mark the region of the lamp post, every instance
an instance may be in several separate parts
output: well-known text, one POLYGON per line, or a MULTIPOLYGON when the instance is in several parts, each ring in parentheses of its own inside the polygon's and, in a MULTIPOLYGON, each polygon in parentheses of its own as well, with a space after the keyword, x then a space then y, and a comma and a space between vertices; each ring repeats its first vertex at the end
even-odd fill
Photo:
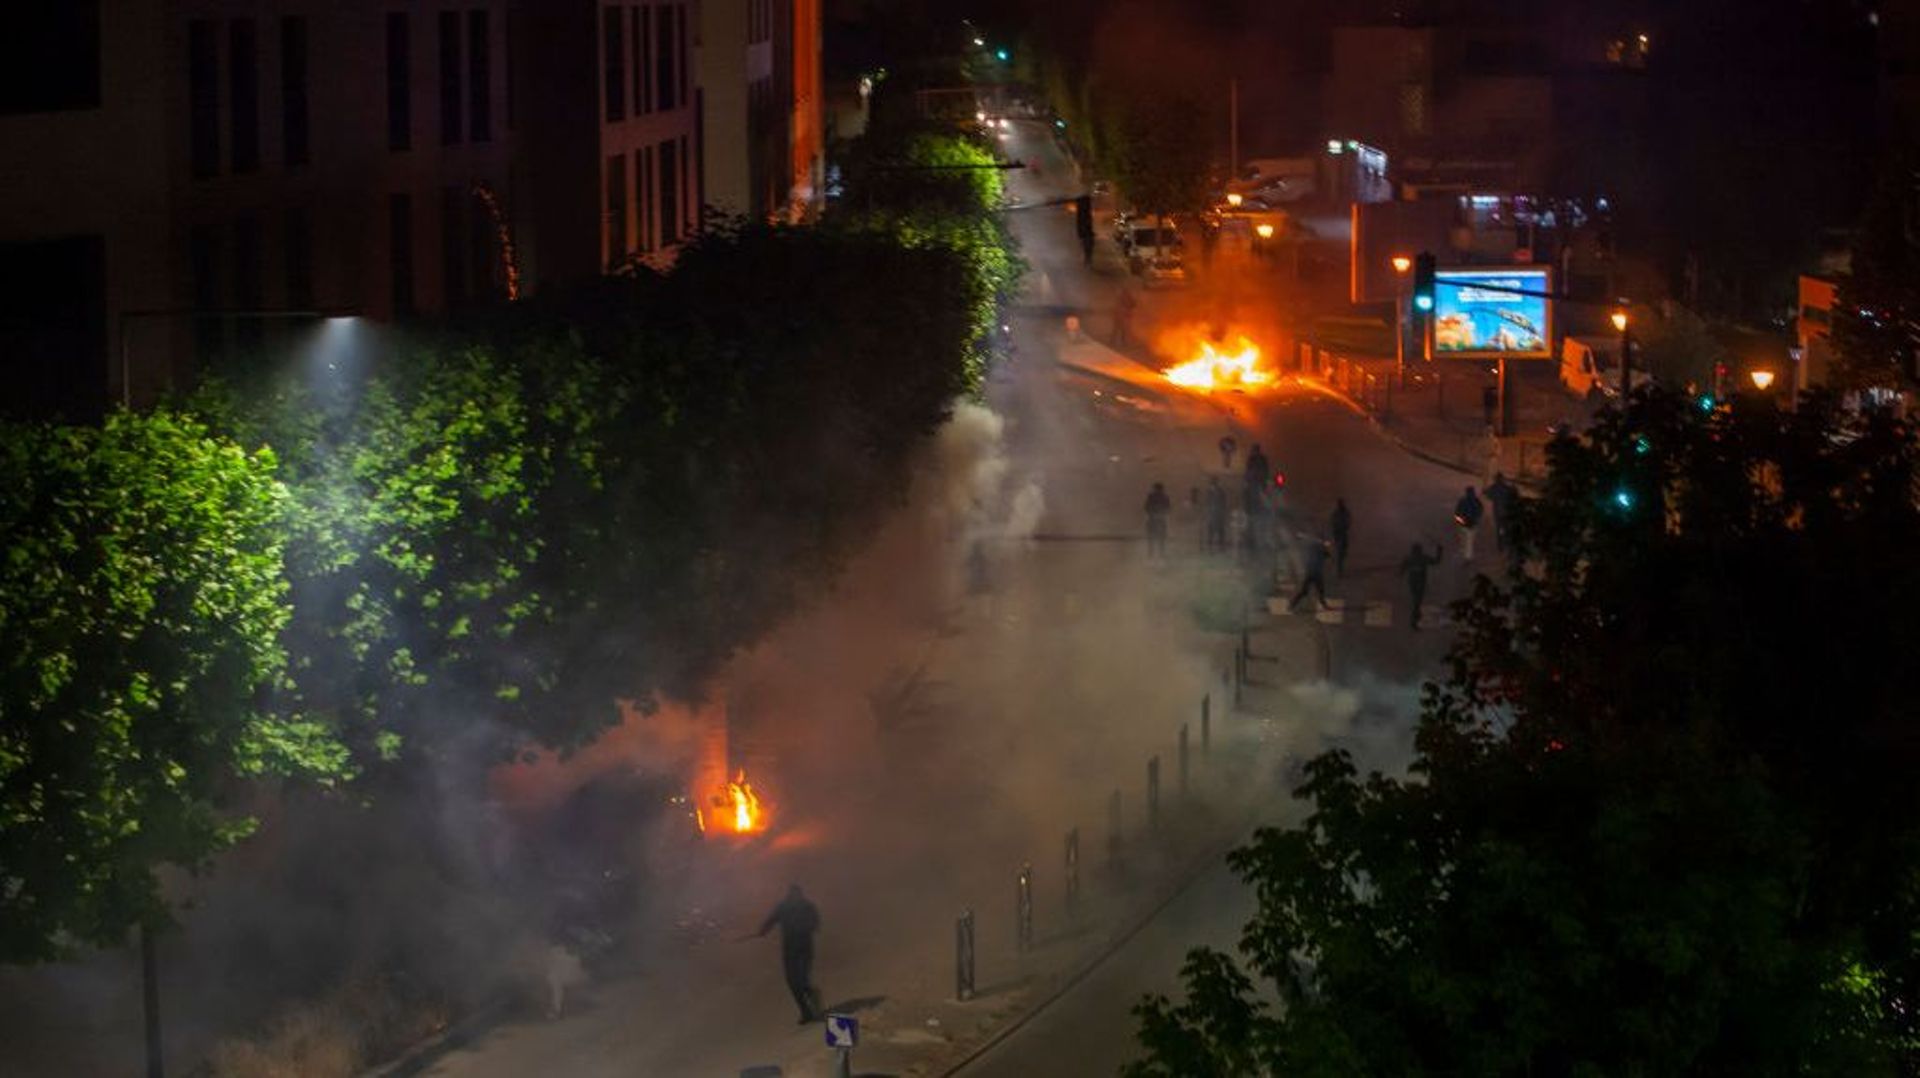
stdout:
POLYGON ((358 313, 351 311, 323 311, 307 309, 243 309, 166 308, 121 311, 118 316, 118 360, 121 403, 123 408, 132 409, 131 380, 131 329, 133 321, 196 317, 213 317, 255 320, 315 320, 358 317, 358 313))
POLYGON ((1405 360, 1404 337, 1404 314, 1406 295, 1406 284, 1413 262, 1412 257, 1405 255, 1394 255, 1389 262, 1396 276, 1395 302, 1396 376, 1399 380, 1404 381, 1405 360))
POLYGON ((1768 369, 1761 368, 1752 370, 1749 376, 1755 388, 1763 392, 1769 389, 1775 380, 1775 373, 1768 369))
POLYGON ((1621 336, 1620 379, 1619 394, 1624 403, 1630 392, 1631 347, 1630 328, 1630 317, 1625 305, 1614 308, 1610 316, 1611 323, 1621 336))

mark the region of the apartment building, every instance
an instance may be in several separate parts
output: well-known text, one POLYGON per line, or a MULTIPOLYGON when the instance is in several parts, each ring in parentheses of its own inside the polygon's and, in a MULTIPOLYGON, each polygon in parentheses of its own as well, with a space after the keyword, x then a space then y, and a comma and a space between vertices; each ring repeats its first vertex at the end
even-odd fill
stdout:
POLYGON ((702 0, 699 66, 702 89, 701 119, 705 143, 705 202, 718 212, 758 220, 808 220, 824 205, 825 118, 821 73, 821 0, 702 0))
POLYGON ((692 0, 639 3, 568 0, 65 0, 15 13, 0 56, 0 373, 11 387, 0 410, 14 415, 86 417, 119 400, 141 405, 184 381, 196 360, 251 350, 282 334, 309 331, 292 312, 348 313, 382 321, 440 314, 604 272, 633 258, 661 259, 698 227, 701 215, 700 87, 694 62, 700 23, 692 0))

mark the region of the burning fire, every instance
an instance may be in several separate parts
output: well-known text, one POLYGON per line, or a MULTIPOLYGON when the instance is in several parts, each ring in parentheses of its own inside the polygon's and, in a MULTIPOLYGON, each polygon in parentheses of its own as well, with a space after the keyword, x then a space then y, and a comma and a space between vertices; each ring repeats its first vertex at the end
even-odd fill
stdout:
POLYGON ((1257 367, 1262 354, 1257 345, 1244 335, 1238 335, 1233 342, 1234 351, 1228 352, 1203 337, 1198 343, 1200 349, 1196 358, 1168 369, 1163 373, 1173 384, 1205 390, 1232 387, 1249 387, 1269 384, 1273 379, 1272 374, 1257 367))
MULTIPOLYGON (((737 773, 734 780, 725 784, 712 798, 714 827, 737 834, 750 834, 764 830, 767 824, 766 810, 743 770, 737 773)), ((703 834, 709 830, 706 812, 702 810, 695 816, 703 834)))

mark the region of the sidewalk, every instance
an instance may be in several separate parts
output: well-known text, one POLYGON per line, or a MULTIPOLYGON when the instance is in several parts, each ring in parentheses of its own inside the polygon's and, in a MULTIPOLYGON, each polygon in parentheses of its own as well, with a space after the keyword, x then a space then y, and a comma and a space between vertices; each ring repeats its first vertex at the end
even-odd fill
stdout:
POLYGON ((1482 393, 1495 379, 1477 364, 1461 364, 1458 369, 1410 362, 1404 382, 1396 377, 1396 362, 1390 358, 1345 355, 1314 349, 1302 380, 1340 398, 1371 420, 1381 432, 1411 454, 1472 476, 1484 484, 1497 470, 1518 481, 1534 483, 1544 479, 1547 466, 1546 447, 1555 424, 1585 427, 1591 410, 1547 383, 1538 371, 1510 375, 1512 434, 1495 439, 1487 423, 1482 393))

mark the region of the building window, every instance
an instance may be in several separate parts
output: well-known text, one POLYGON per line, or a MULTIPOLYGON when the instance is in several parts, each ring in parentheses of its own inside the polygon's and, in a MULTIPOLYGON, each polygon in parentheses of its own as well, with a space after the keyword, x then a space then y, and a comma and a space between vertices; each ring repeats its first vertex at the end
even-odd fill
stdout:
POLYGON ((656 109, 656 103, 653 92, 654 62, 653 24, 656 8, 652 5, 643 5, 638 9, 635 28, 636 48, 636 109, 643 113, 651 113, 656 109))
POLYGON ((224 321, 218 314, 211 313, 224 306, 220 279, 219 232, 211 225, 198 225, 191 228, 189 234, 189 254, 193 304, 199 313, 193 319, 194 348, 201 358, 213 358, 224 354, 224 321))
POLYGON ((623 30, 622 11, 619 7, 604 8, 602 39, 603 47, 604 103, 606 122, 622 121, 626 116, 623 30))
POLYGON ((402 13, 389 13, 386 19, 388 144, 391 151, 404 151, 411 148, 411 68, 409 15, 402 13))
POLYGON ((458 12, 442 11, 438 18, 438 38, 440 111, 440 141, 442 145, 458 144, 461 140, 460 18, 458 12))
POLYGON ((469 191, 465 200, 468 207, 468 232, 472 298, 477 302, 491 301, 497 297, 498 291, 493 223, 483 202, 469 191))
POLYGON ((673 53, 674 35, 674 5, 664 5, 657 8, 655 20, 656 31, 655 68, 656 79, 654 104, 657 111, 666 111, 675 108, 675 89, 678 84, 675 68, 675 57, 673 53))
POLYGON ((654 208, 655 202, 654 154, 651 145, 636 152, 636 181, 639 186, 638 211, 638 225, 641 250, 651 251, 655 244, 654 208))
POLYGON ((689 175, 691 163, 687 136, 683 135, 678 138, 678 151, 677 155, 679 170, 676 179, 678 201, 684 215, 679 233, 683 235, 692 234, 697 216, 697 208, 690 197, 691 187, 689 181, 689 175))
POLYGON ((100 106, 101 53, 99 0, 59 0, 55 2, 9 4, 7 33, 0 35, 0 115, 95 109, 100 106))
POLYGON ((621 154, 607 158, 605 182, 607 215, 605 227, 606 243, 605 263, 609 270, 615 268, 630 248, 627 239, 627 214, 625 156, 621 154))
POLYGON ((632 98, 632 112, 636 117, 648 114, 645 99, 645 72, 642 57, 644 49, 643 7, 629 7, 627 13, 628 51, 631 57, 632 73, 630 90, 632 98))
POLYGON ((659 177, 658 181, 660 242, 663 247, 674 244, 678 238, 678 200, 675 179, 680 171, 677 162, 677 147, 674 140, 670 139, 659 144, 659 177))
POLYGON ((392 193, 389 197, 389 257, 392 313, 397 317, 412 314, 415 308, 413 229, 411 197, 406 193, 392 193))
MULTIPOLYGON (((235 307, 241 312, 259 312, 264 306, 263 281, 264 259, 261 221, 255 216, 242 216, 234 222, 233 298, 235 307)), ((239 317, 234 320, 236 343, 243 354, 257 353, 263 342, 265 325, 262 319, 255 317, 239 317)))
POLYGON ((491 46, 489 13, 485 10, 475 10, 468 13, 468 44, 469 136, 473 142, 486 142, 491 140, 491 46))
POLYGON ((308 310, 314 306, 313 272, 313 232, 310 212, 304 208, 296 208, 286 211, 283 242, 285 301, 290 310, 308 310))
POLYGON ((287 166, 299 166, 309 163, 309 124, 307 70, 308 53, 306 20, 302 17, 291 16, 281 19, 281 83, 283 162, 287 166))
POLYGON ((519 48, 520 36, 520 18, 517 10, 509 9, 506 14, 505 45, 503 56, 506 110, 505 126, 508 131, 515 130, 517 105, 515 80, 516 76, 515 56, 519 48))
POLYGON ((218 116, 219 111, 218 50, 214 23, 208 20, 192 20, 189 25, 189 122, 191 174, 196 178, 207 178, 217 174, 219 162, 218 116))
POLYGON ((442 187, 441 208, 441 251, 444 309, 451 310, 464 306, 468 297, 466 275, 468 267, 464 227, 467 218, 465 190, 458 186, 442 187))
POLYGON ((688 86, 691 65, 688 61, 687 35, 688 7, 684 4, 676 4, 672 7, 676 29, 676 68, 678 72, 677 92, 675 98, 677 104, 684 104, 689 97, 688 86))
POLYGON ((234 20, 229 27, 229 44, 230 108, 232 172, 247 173, 257 170, 260 158, 259 112, 259 69, 255 24, 251 19, 234 20))

